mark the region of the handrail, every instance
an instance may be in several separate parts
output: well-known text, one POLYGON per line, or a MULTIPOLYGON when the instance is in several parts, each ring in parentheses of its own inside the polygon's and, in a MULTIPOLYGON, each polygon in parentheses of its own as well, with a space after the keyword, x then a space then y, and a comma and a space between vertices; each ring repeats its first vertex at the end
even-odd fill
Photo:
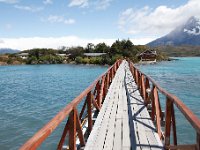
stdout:
POLYGON ((158 134, 161 140, 163 140, 166 149, 189 149, 200 150, 200 120, 183 102, 178 98, 164 89, 150 77, 142 72, 137 68, 135 67, 133 63, 129 61, 129 66, 132 74, 143 98, 146 105, 151 104, 152 109, 151 113, 151 117, 152 121, 156 121, 156 126, 158 134), (196 131, 196 144, 190 145, 179 145, 177 144, 176 125, 174 107, 174 103, 180 111, 196 131), (166 101, 165 128, 164 135, 160 127, 161 126, 161 122, 164 118, 161 108, 159 98, 158 91, 159 91, 164 95, 166 96, 166 101), (171 127, 172 125, 173 133, 173 145, 170 144, 171 127), (150 88, 150 84, 151 82, 151 86, 150 88), (150 94, 149 92, 150 89, 150 94))
MULTIPOLYGON (((164 89, 158 84, 150 77, 140 71, 135 67, 133 63, 129 61, 130 70, 134 78, 146 106, 151 104, 151 110, 150 114, 151 118, 155 123, 158 135, 163 142, 166 149, 185 149, 200 150, 200 121, 198 117, 178 98, 164 89), (176 123, 174 105, 178 108, 195 130, 196 132, 196 143, 191 145, 178 145, 176 131, 176 123), (166 96, 166 108, 165 113, 162 112, 159 97, 158 91, 166 96), (162 130, 161 123, 164 119, 165 121, 164 133, 162 130), (170 137, 173 132, 173 144, 170 143, 170 137)), ((63 146, 66 141, 66 136, 69 136, 68 141, 68 145, 70 150, 74 150, 77 148, 76 141, 77 137, 80 143, 79 145, 80 147, 85 146, 85 141, 87 140, 87 136, 84 136, 91 132, 93 125, 92 114, 93 116, 93 109, 96 108, 96 111, 101 111, 100 110, 109 87, 120 64, 123 60, 117 60, 106 72, 101 75, 86 89, 77 97, 65 107, 50 121, 31 138, 19 149, 22 150, 30 150, 37 149, 42 143, 57 127, 64 119, 68 117, 67 121, 65 126, 59 143, 57 149, 60 150, 64 147, 63 146), (82 126, 85 122, 87 125, 87 134, 83 133, 82 126), (84 101, 80 114, 77 109, 77 105, 84 101)))
POLYGON ((174 102, 179 109, 184 115, 189 122, 190 120, 191 125, 198 131, 199 134, 200 132, 200 122, 199 118, 195 115, 194 114, 181 100, 174 95, 170 93, 164 89, 157 83, 156 82, 156 81, 149 76, 142 72, 138 70, 142 75, 146 76, 146 78, 150 79, 148 80, 152 82, 154 86, 156 86, 159 91, 164 95, 168 97, 168 98, 174 102), (192 118, 194 119, 191 119, 192 118))
MULTIPOLYGON (((108 90, 109 86, 112 81, 117 70, 122 60, 117 60, 115 64, 110 67, 109 68, 106 72, 101 75, 87 88, 77 97, 65 107, 51 120, 32 137, 19 149, 22 150, 33 150, 38 148, 42 143, 57 127, 68 115, 69 117, 66 124, 60 141, 58 145, 58 149, 62 149, 63 144, 64 144, 67 133, 69 132, 69 148, 72 149, 76 149, 76 134, 77 134, 80 141, 80 145, 83 146, 85 145, 85 141, 82 130, 81 131, 83 121, 86 119, 88 120, 88 132, 90 133, 93 125, 92 120, 92 108, 94 107, 99 108, 96 110, 100 109, 106 94, 108 90), (85 105, 87 104, 87 115, 86 118, 82 118, 82 115, 78 114, 78 112, 76 108, 79 103, 84 100, 85 96, 86 97, 85 101, 85 105)), ((86 106, 84 106, 83 106, 81 111, 82 113, 86 111, 86 106)))

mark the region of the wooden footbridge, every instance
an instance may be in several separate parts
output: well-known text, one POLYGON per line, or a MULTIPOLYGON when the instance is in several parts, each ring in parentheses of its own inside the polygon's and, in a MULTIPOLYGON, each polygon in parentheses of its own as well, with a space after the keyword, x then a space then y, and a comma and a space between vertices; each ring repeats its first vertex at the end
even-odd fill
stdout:
POLYGON ((200 120, 188 107, 184 105, 182 101, 159 86, 154 80, 138 70, 131 61, 119 60, 112 66, 77 97, 63 109, 48 123, 41 129, 20 148, 22 150, 37 149, 41 144, 58 126, 61 122, 67 118, 66 124, 57 147, 58 150, 67 149, 73 150, 77 149, 96 150, 145 150, 171 149, 172 150, 178 149, 183 150, 200 150, 200 120), (188 121, 196 134, 195 144, 178 144, 176 129, 176 124, 175 111, 174 107, 178 108, 176 110, 181 112, 188 121), (165 111, 162 111, 158 93, 162 93, 166 98, 165 111), (77 110, 79 104, 82 106, 82 110, 77 110))

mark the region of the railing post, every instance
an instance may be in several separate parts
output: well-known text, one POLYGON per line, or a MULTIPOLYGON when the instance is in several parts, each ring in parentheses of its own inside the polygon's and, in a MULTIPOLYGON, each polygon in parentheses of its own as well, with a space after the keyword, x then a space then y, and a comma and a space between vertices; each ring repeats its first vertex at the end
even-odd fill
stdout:
POLYGON ((104 95, 104 87, 105 85, 104 84, 105 76, 103 76, 101 81, 100 92, 100 97, 99 95, 100 99, 100 102, 99 100, 100 106, 101 107, 102 102, 104 95))
POLYGON ((146 90, 149 89, 150 89, 149 80, 146 76, 145 84, 145 92, 146 100, 144 101, 146 101, 145 105, 147 106, 149 104, 149 100, 151 99, 148 99, 148 95, 149 97, 150 95, 149 96, 146 90))
POLYGON ((117 70, 119 67, 119 61, 117 61, 117 70))
POLYGON ((136 80, 136 70, 132 64, 133 72, 133 74, 135 82, 136 83, 137 83, 136 80))
POLYGON ((142 73, 141 78, 141 93, 145 103, 146 103, 146 88, 144 79, 144 75, 142 73))
POLYGON ((110 84, 110 70, 107 74, 107 80, 106 83, 107 81, 106 85, 107 83, 106 91, 106 95, 110 84))
MULTIPOLYGON (((137 86, 138 86, 138 72, 135 68, 135 79, 137 86)), ((138 87, 138 88, 139 88, 140 87, 138 87)))
POLYGON ((112 83, 113 77, 113 68, 112 66, 110 73, 110 83, 112 83))
POLYGON ((87 99, 86 99, 83 106, 79 116, 80 120, 81 120, 86 107, 87 101, 87 99))
POLYGON ((91 91, 90 91, 87 96, 87 106, 88 120, 88 126, 89 134, 91 132, 92 128, 92 123, 93 125, 92 120, 92 95, 91 91))
POLYGON ((62 136, 58 145, 57 150, 62 150, 63 145, 68 131, 69 131, 69 121, 70 123, 69 119, 68 119, 63 132, 62 135, 62 136))
POLYGON ((75 107, 74 112, 76 116, 76 120, 77 118, 76 123, 77 123, 76 126, 77 131, 80 143, 81 146, 85 146, 85 141, 81 126, 81 121, 79 119, 78 112, 76 108, 75 107))
POLYGON ((200 133, 197 132, 197 139, 196 137, 197 147, 196 146, 197 150, 200 150, 200 133))
POLYGON ((69 120, 69 149, 72 150, 76 150, 76 118, 77 118, 75 113, 74 110, 70 113, 69 120))
POLYGON ((177 145, 177 137, 176 130, 176 126, 175 115, 174 106, 172 103, 172 121, 173 133, 173 137, 174 145, 177 145))
POLYGON ((166 147, 170 145, 170 138, 171 124, 171 120, 172 110, 171 112, 172 108, 172 104, 173 105, 172 101, 168 98, 166 100, 166 109, 165 124, 165 144, 164 142, 165 146, 166 147))
POLYGON ((114 75, 116 72, 116 62, 113 67, 114 67, 114 75))
POLYGON ((112 68, 109 73, 109 87, 112 82, 112 68))
POLYGON ((104 85, 103 94, 104 92, 103 97, 104 100, 105 98, 107 93, 107 89, 108 85, 107 82, 108 78, 108 74, 105 75, 104 85))
POLYGON ((138 88, 141 94, 141 75, 137 69, 138 81, 137 83, 138 87, 138 88))
POLYGON ((97 84, 98 84, 97 89, 97 103, 99 107, 100 108, 101 108, 100 95, 100 90, 101 86, 100 83, 100 79, 97 84))
POLYGON ((104 82, 104 97, 105 99, 109 86, 109 71, 106 75, 104 82))
POLYGON ((155 86, 153 86, 153 88, 151 92, 152 92, 151 103, 152 108, 151 113, 151 118, 153 122, 155 119, 155 105, 154 94, 154 90, 155 86))
POLYGON ((161 140, 162 136, 161 129, 161 125, 160 112, 161 114, 159 106, 158 95, 157 89, 155 86, 154 91, 154 96, 156 111, 156 119, 157 131, 160 138, 161 140))

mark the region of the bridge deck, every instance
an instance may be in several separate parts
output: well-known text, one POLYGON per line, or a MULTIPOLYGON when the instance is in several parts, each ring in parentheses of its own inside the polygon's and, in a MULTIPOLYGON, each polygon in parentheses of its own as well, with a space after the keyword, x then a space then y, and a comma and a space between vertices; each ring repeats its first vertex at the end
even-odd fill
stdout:
POLYGON ((120 149, 130 149, 134 150, 152 149, 152 150, 156 149, 163 149, 163 146, 159 138, 155 128, 147 110, 140 95, 136 85, 129 69, 127 61, 123 61, 118 70, 109 89, 108 93, 105 99, 104 103, 98 116, 93 127, 93 129, 88 139, 85 149, 88 150, 93 149, 98 150, 107 149, 111 149, 115 150, 120 149))

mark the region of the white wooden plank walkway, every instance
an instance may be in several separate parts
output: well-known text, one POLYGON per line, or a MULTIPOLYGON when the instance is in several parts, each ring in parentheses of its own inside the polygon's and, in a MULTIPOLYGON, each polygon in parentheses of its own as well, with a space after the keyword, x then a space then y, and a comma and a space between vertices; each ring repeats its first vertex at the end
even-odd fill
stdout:
POLYGON ((140 95, 136 85, 129 69, 127 61, 123 61, 118 70, 109 89, 108 93, 106 97, 103 105, 96 120, 91 133, 87 141, 85 148, 87 150, 104 150, 102 149, 109 150, 131 150, 129 149, 136 150, 134 149, 140 150, 147 149, 154 150, 163 149, 163 146, 155 130, 155 128, 151 120, 148 112, 144 105, 142 97, 140 95))

